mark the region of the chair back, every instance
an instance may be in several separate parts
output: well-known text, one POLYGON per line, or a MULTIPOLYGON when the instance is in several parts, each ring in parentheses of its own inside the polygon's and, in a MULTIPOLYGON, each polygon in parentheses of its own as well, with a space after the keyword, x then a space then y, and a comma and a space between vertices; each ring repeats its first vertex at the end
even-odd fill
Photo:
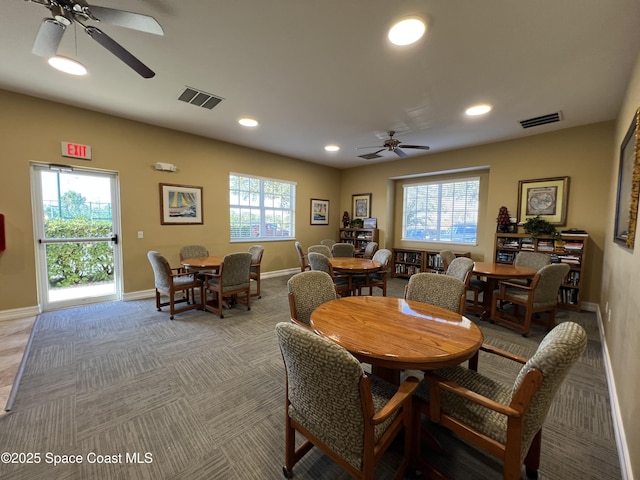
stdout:
POLYGON ((364 373, 359 361, 342 347, 310 331, 292 323, 280 322, 275 328, 285 367, 287 378, 287 399, 290 404, 288 411, 289 416, 304 427, 313 435, 357 469, 361 468, 364 445, 363 437, 365 412, 362 408, 360 386, 364 373))
POLYGON ((336 242, 335 240, 329 239, 324 239, 319 243, 322 245, 324 245, 330 248, 331 249, 336 242))
POLYGON ((376 261, 382 265, 380 272, 387 271, 390 266, 392 255, 391 250, 387 249, 380 249, 375 252, 372 258, 372 261, 376 261))
POLYGON ((311 251, 308 255, 308 260, 312 271, 320 271, 332 275, 332 268, 328 257, 324 254, 311 251))
POLYGON ((371 241, 366 244, 366 245, 365 249, 363 253, 363 258, 371 259, 378 249, 379 246, 377 242, 371 241))
POLYGON ((191 258, 206 257, 210 255, 206 247, 202 245, 188 245, 180 248, 179 255, 181 261, 187 259, 191 258))
POLYGON ((452 260, 445 274, 451 276, 460 280, 466 285, 469 280, 469 276, 474 266, 474 262, 471 258, 465 257, 457 257, 452 260))
POLYGON ((445 272, 449 269, 448 268, 451 263, 456 257, 453 251, 447 250, 442 250, 439 254, 441 258, 442 262, 443 269, 445 272))
POLYGON ((171 285, 171 268, 168 260, 157 251, 149 251, 147 255, 153 269, 155 282, 155 288, 162 290, 168 290, 171 285))
POLYGON ((301 271, 305 271, 309 266, 307 262, 306 256, 300 242, 296 241, 295 244, 296 251, 298 255, 301 269, 301 271))
POLYGON ((238 252, 225 255, 221 264, 221 283, 223 290, 228 289, 240 289, 244 286, 250 284, 250 272, 252 261, 252 254, 248 252, 238 252))
POLYGON ((312 253, 313 252, 322 254, 329 258, 333 257, 332 256, 331 248, 326 246, 327 245, 313 245, 308 247, 308 253, 312 253))
POLYGON ((579 358, 586 348, 587 342, 587 335, 583 327, 573 322, 563 322, 554 327, 544 338, 538 347, 536 352, 521 369, 515 381, 513 389, 514 395, 521 387, 526 388, 523 381, 528 372, 537 368, 543 375, 542 383, 540 387, 534 394, 524 415, 521 451, 521 459, 524 459, 533 439, 537 432, 541 429, 555 394, 570 369, 579 358))
POLYGON ((254 245, 248 248, 249 253, 251 253, 252 257, 252 267, 256 266, 261 264, 262 256, 263 256, 264 248, 262 245, 254 245))
POLYGON ((533 298, 533 303, 534 307, 545 305, 556 305, 558 298, 558 291, 564 279, 570 270, 570 265, 563 263, 556 263, 547 265, 542 267, 535 276, 531 285, 534 289, 533 298))
POLYGON ((354 257, 355 248, 353 244, 347 243, 335 243, 332 248, 332 255, 335 257, 354 257))
POLYGON ((405 299, 426 303, 462 314, 464 310, 464 298, 466 291, 465 283, 455 277, 433 273, 418 273, 411 276, 405 290, 405 299))
POLYGON ((289 299, 291 319, 310 327, 310 317, 312 312, 319 306, 326 302, 337 299, 335 287, 332 278, 328 273, 321 271, 306 271, 294 275, 288 280, 287 284, 289 299))
POLYGON ((516 256, 514 260, 514 264, 515 266, 531 268, 537 271, 539 270, 544 266, 551 264, 551 259, 550 255, 544 253, 536 252, 526 252, 520 251, 516 256))

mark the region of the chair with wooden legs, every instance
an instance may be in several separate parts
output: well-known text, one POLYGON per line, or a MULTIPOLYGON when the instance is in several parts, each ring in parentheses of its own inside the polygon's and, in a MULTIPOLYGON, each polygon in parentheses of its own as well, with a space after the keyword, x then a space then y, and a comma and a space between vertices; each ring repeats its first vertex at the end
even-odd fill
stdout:
POLYGON ((252 255, 252 260, 250 274, 250 279, 256 281, 257 286, 256 293, 252 293, 251 296, 261 298, 261 263, 264 251, 264 247, 261 245, 252 245, 248 250, 252 255))
POLYGON ((335 286, 332 278, 328 273, 321 271, 309 271, 297 273, 288 280, 287 284, 291 321, 310 329, 310 318, 312 311, 324 303, 336 299, 337 297, 335 286))
POLYGON ((464 315, 466 287, 464 282, 452 276, 423 272, 411 276, 408 283, 405 288, 404 299, 426 303, 450 310, 464 315))
POLYGON ((252 255, 248 252, 239 252, 226 255, 223 259, 218 273, 207 273, 205 276, 204 292, 207 297, 210 292, 213 298, 212 302, 206 301, 203 308, 216 314, 223 318, 223 306, 225 299, 229 298, 233 301, 242 300, 247 305, 247 310, 250 310, 250 272, 252 260, 252 255))
POLYGON ((295 244, 296 251, 298 255, 300 264, 301 272, 303 272, 306 270, 310 270, 310 265, 308 264, 307 255, 305 254, 300 242, 296 241, 295 244))

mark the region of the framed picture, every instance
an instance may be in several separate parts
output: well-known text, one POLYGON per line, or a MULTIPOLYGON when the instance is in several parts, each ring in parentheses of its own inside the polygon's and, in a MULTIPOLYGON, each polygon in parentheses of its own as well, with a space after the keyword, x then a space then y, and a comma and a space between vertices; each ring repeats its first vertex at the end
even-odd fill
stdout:
POLYGON ((202 187, 171 184, 164 184, 160 183, 161 225, 180 225, 203 224, 202 191, 202 187))
POLYGON ((365 218, 369 218, 371 213, 371 200, 372 194, 368 193, 366 194, 358 194, 352 195, 352 219, 359 218, 363 219, 365 218))
POLYGON ((311 203, 310 210, 311 213, 310 222, 311 225, 329 225, 329 200, 319 199, 311 199, 311 203))
POLYGON ((566 225, 566 218, 568 201, 569 185, 569 176, 564 177, 560 177, 526 180, 519 181, 518 192, 518 223, 524 222, 529 218, 539 216, 553 225, 566 225))
POLYGON ((617 195, 617 200, 615 220, 614 241, 621 244, 630 249, 634 248, 637 219, 640 183, 640 135, 638 126, 640 121, 640 109, 638 109, 621 145, 617 195))

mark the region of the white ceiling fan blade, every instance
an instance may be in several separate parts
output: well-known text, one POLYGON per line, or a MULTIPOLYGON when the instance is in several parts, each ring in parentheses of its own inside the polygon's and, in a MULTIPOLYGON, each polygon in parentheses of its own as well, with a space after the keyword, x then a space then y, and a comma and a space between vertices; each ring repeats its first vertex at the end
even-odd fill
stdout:
POLYGON ((151 70, 127 50, 106 34, 96 27, 89 26, 85 28, 86 33, 98 43, 108 50, 144 78, 152 78, 156 74, 151 70))
POLYGON ((141 14, 104 7, 94 6, 90 6, 88 10, 92 17, 99 21, 113 25, 162 36, 164 33, 162 27, 153 17, 141 14))
POLYGON ((50 57, 55 56, 60 43, 66 28, 65 25, 52 18, 45 18, 42 23, 38 31, 32 50, 33 54, 43 57, 50 57))

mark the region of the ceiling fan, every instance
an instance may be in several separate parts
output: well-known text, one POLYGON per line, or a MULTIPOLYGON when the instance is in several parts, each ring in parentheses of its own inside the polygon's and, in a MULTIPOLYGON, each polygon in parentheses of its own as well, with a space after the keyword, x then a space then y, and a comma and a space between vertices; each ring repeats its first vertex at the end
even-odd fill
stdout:
POLYGON ((151 16, 104 7, 91 6, 84 0, 24 0, 42 5, 49 9, 53 18, 44 18, 36 37, 32 50, 33 54, 44 57, 51 57, 56 55, 57 50, 67 26, 75 23, 80 25, 90 37, 126 64, 144 78, 151 78, 156 74, 127 50, 97 27, 86 24, 90 22, 100 22, 158 35, 163 35, 163 30, 159 23, 151 16))
POLYGON ((388 132, 389 138, 384 141, 383 145, 364 147, 356 147, 357 149, 372 148, 379 148, 379 150, 369 155, 374 156, 381 152, 386 150, 394 153, 400 157, 405 158, 408 156, 401 148, 429 150, 429 146, 402 144, 400 140, 393 138, 396 132, 392 130, 388 132))

